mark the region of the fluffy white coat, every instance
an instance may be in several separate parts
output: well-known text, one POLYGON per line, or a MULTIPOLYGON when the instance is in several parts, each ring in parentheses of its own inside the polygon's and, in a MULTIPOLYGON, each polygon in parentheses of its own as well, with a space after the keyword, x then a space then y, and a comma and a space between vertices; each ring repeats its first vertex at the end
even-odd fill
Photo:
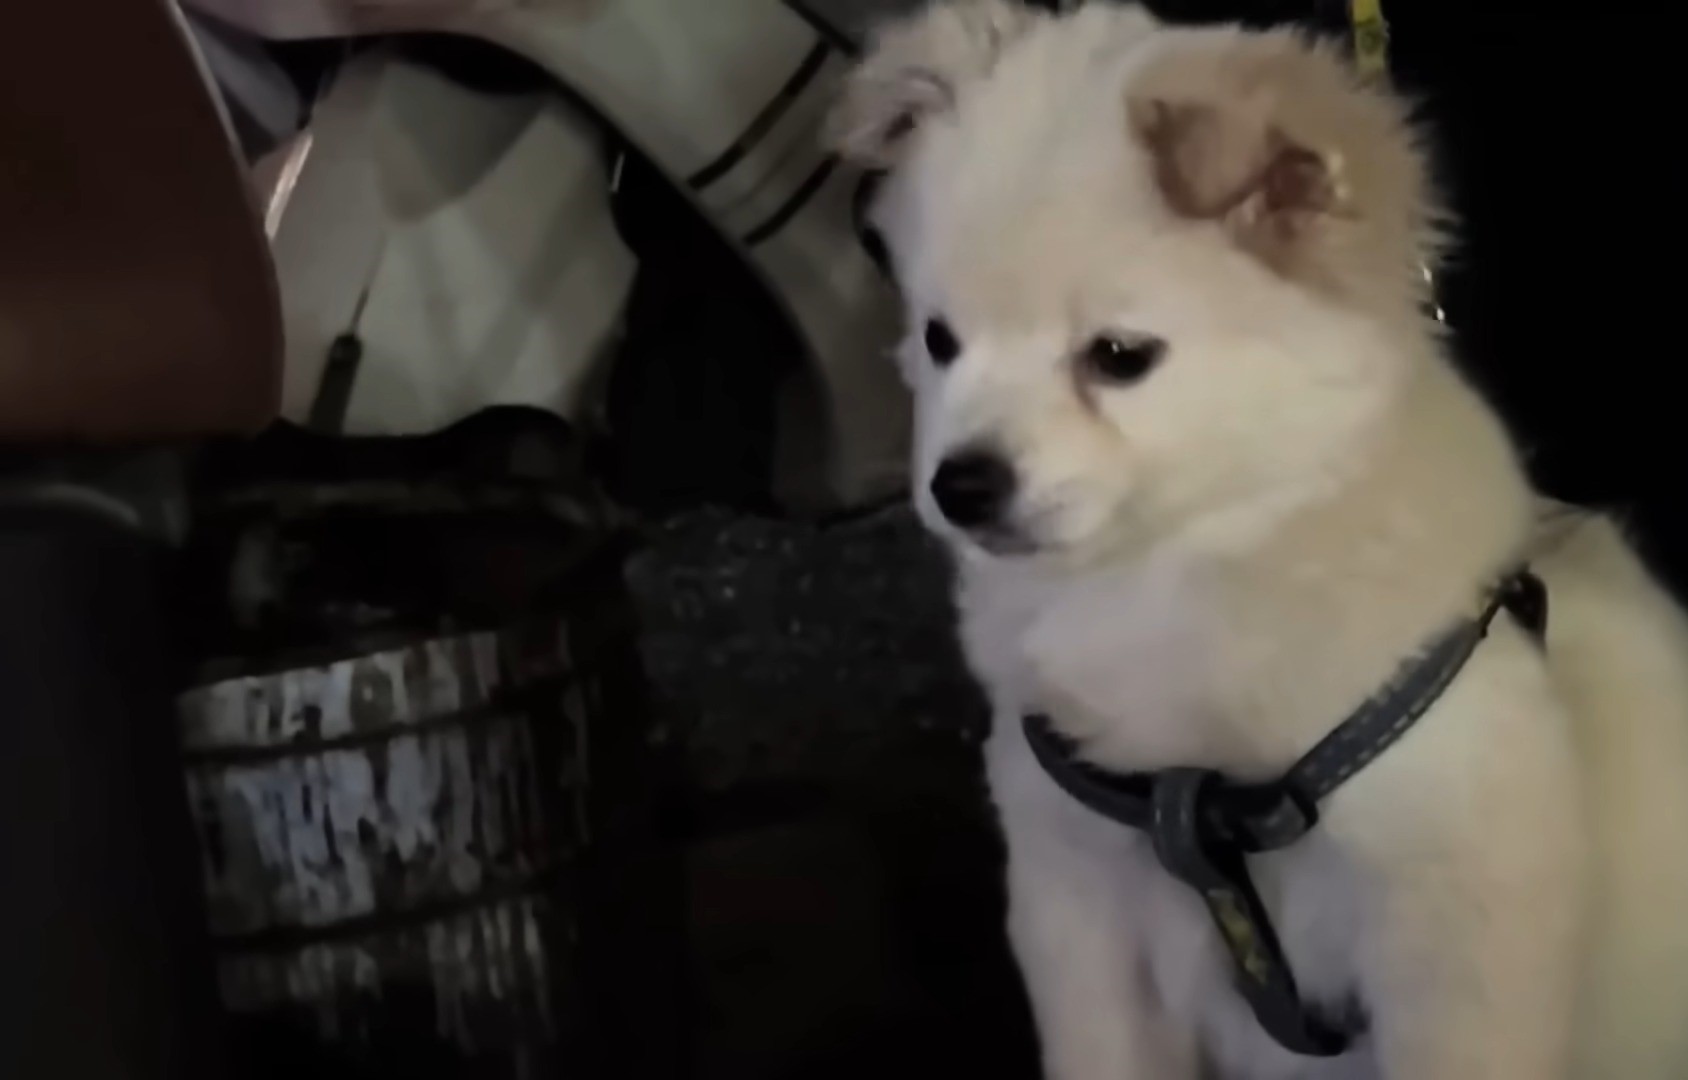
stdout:
POLYGON ((876 211, 909 304, 911 332, 899 355, 918 402, 917 504, 957 553, 960 632, 997 713, 987 766, 1009 846, 1010 934, 1032 998, 1050 1080, 1336 1080, 1659 1080, 1688 1077, 1688 624, 1606 519, 1546 510, 1530 491, 1499 422, 1445 362, 1435 325, 1421 314, 1439 221, 1401 105, 1355 78, 1335 54, 1285 33, 1167 29, 1135 10, 1102 3, 1050 17, 998 0, 954 0, 888 28, 851 82, 834 128, 847 155, 892 170, 876 211), (1326 1003, 1358 998, 1370 1019, 1369 1034, 1340 1060, 1298 1059, 1271 1042, 1239 998, 1204 907, 1159 866, 1144 837, 1077 806, 1033 762, 1019 728, 1024 712, 1047 712, 1093 761, 1126 770, 1197 764, 1249 779, 1280 774, 1441 630, 1476 611, 1489 584, 1525 558, 1546 582, 1552 608, 1545 652, 1504 615, 1454 684, 1405 739, 1335 793, 1311 837, 1251 864, 1305 996, 1326 1003), (1011 462, 1017 484, 1007 519, 987 535, 953 528, 926 487, 945 457, 984 444, 1011 462), (1159 364, 1128 386, 1097 376, 1084 359, 1100 339, 1165 343, 1159 364), (960 349, 948 364, 928 356, 923 329, 939 321, 960 349))

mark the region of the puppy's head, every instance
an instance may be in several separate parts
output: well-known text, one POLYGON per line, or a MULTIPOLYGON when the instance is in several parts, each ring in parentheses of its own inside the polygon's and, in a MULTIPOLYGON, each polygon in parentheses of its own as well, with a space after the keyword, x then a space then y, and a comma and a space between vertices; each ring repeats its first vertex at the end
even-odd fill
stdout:
POLYGON ((1156 542, 1190 529, 1246 530, 1329 487, 1359 451, 1430 335, 1419 312, 1436 235, 1421 162, 1397 102, 1362 84, 1334 52, 1287 33, 1166 29, 1135 10, 1099 3, 1065 16, 1041 15, 1005 0, 949 0, 886 30, 850 81, 832 124, 836 144, 849 159, 889 172, 873 212, 907 301, 910 327, 898 356, 918 401, 916 501, 931 527, 958 543, 997 555, 1081 556, 1156 542))

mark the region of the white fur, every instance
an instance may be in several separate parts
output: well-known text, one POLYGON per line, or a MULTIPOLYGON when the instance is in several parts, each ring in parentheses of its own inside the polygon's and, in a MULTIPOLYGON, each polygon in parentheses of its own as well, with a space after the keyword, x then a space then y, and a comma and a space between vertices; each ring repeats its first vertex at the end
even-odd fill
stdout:
POLYGON ((1420 194, 1407 179, 1365 168, 1392 153, 1419 165, 1392 103, 1339 77, 1330 58, 1284 35, 1165 30, 1137 12, 1098 4, 1064 17, 1030 17, 999 0, 951 3, 893 30, 866 66, 842 123, 860 158, 897 166, 878 207, 912 315, 901 359, 919 403, 916 486, 921 514, 956 548, 961 635, 997 712, 987 765, 1009 845, 1010 931, 1032 997, 1050 1080, 1283 1080, 1378 1077, 1384 1080, 1659 1080, 1688 1077, 1688 625, 1605 519, 1560 516, 1546 529, 1499 423, 1443 361, 1434 328, 1418 315, 1417 260, 1433 246, 1420 194), (1546 654, 1504 616, 1451 688, 1404 740, 1336 792, 1312 837, 1251 864, 1306 996, 1331 1003, 1356 994, 1371 1018, 1370 1034, 1345 1058, 1318 1063, 1278 1049, 1243 1006, 1202 906, 1158 866, 1143 837, 1081 809, 1033 763, 1018 727, 1023 712, 1044 710, 1098 762, 1132 770, 1194 764, 1259 778, 1284 770, 1441 629, 1473 613, 1486 586, 1526 554, 1547 583, 1552 607, 1546 654), (1335 177, 1341 212, 1269 234, 1327 251, 1252 248, 1234 215, 1209 219, 1175 212, 1150 146, 1130 133, 1127 102, 1163 84, 1201 95, 1209 64, 1217 88, 1236 55, 1270 61, 1214 91, 1216 109, 1257 109, 1275 131, 1303 132, 1335 177), (994 556, 944 523, 924 489, 944 455, 984 440, 1005 450, 1021 480, 1011 519, 1032 553, 994 556), (1164 338, 1166 359, 1139 385, 1098 386, 1074 366, 1085 341, 1102 332, 1164 338), (964 352, 945 369, 925 357, 919 328, 936 316, 952 325, 964 352), (1353 95, 1355 111, 1324 129, 1303 118, 1332 106, 1330 85, 1353 95))

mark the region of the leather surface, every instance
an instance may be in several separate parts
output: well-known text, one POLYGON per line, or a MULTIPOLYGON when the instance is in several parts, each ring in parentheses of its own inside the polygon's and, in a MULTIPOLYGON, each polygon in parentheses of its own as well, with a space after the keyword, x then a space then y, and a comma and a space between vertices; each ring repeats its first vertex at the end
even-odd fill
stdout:
POLYGON ((0 440, 130 442, 253 429, 271 419, 278 405, 281 342, 277 297, 263 237, 240 164, 172 7, 161 0, 90 0, 74 4, 13 4, 0 37, 0 324, 0 440))

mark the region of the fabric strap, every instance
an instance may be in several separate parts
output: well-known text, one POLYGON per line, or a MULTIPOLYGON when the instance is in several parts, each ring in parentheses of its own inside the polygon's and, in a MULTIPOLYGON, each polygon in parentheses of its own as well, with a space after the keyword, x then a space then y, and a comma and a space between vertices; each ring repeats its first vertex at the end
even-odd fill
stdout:
POLYGON ((1313 1013, 1302 1000, 1272 923, 1248 872, 1245 856, 1284 848, 1303 837, 1317 824, 1319 803, 1396 742, 1422 717, 1461 671, 1503 607, 1540 642, 1546 633, 1546 593, 1538 577, 1521 570, 1498 587, 1480 614, 1453 627, 1399 669, 1393 678, 1275 781, 1244 784, 1207 769, 1181 768, 1123 774, 1104 771, 1080 759, 1077 746, 1056 732, 1046 716, 1024 717, 1024 733, 1039 765, 1071 797, 1102 816, 1149 834, 1162 867, 1200 894, 1233 961, 1236 985, 1265 1031, 1294 1053, 1327 1058, 1344 1052, 1360 1032, 1358 1023, 1336 1024, 1313 1013))

